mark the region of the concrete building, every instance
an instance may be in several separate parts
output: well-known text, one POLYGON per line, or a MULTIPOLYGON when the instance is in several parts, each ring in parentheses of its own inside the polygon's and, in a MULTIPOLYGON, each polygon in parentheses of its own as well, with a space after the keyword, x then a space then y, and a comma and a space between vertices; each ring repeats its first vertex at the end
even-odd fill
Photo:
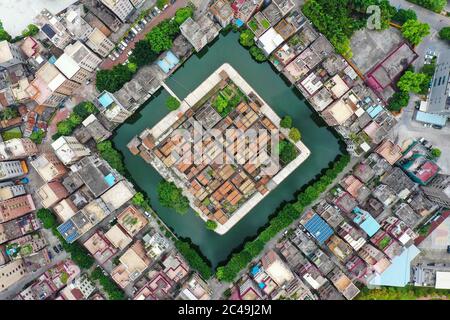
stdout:
POLYGON ((270 250, 261 258, 261 262, 264 269, 269 276, 275 281, 278 286, 281 286, 290 281, 294 279, 294 275, 286 265, 274 251, 270 250))
POLYGON ((6 200, 0 202, 0 223, 6 222, 20 217, 35 210, 36 209, 32 198, 30 194, 21 196, 6 200))
POLYGON ((65 53, 56 60, 55 65, 68 79, 76 82, 82 84, 85 80, 91 76, 91 73, 85 69, 80 67, 70 56, 65 53))
POLYGON ((87 275, 83 274, 70 282, 67 285, 60 293, 59 297, 63 300, 84 300, 88 299, 95 290, 97 290, 96 286, 92 283, 87 275))
POLYGON ((15 138, 0 143, 0 160, 13 160, 22 159, 27 157, 37 155, 38 151, 36 144, 28 138, 15 138))
POLYGON ((233 17, 233 11, 231 7, 229 2, 225 0, 218 0, 210 7, 210 11, 221 26, 224 28, 232 21, 233 17))
POLYGON ((143 237, 143 240, 145 244, 145 249, 147 253, 148 256, 154 259, 156 259, 166 250, 170 247, 170 243, 166 238, 162 236, 158 233, 154 233, 153 235, 147 234, 143 237))
POLYGON ((72 95, 73 91, 80 87, 79 83, 72 81, 67 78, 51 63, 47 62, 36 72, 35 79, 31 82, 29 87, 26 90, 30 96, 37 104, 50 107, 55 107, 60 103, 68 96, 72 95))
POLYGON ((430 94, 429 94, 427 102, 427 108, 426 110, 428 113, 444 115, 446 116, 450 115, 450 87, 448 79, 450 74, 450 49, 447 49, 440 52, 437 60, 435 73, 432 81, 430 94))
POLYGON ((97 230, 90 238, 83 243, 85 247, 96 260, 101 264, 105 263, 108 260, 118 251, 110 242, 100 230, 97 230))
POLYGON ((0 292, 7 290, 11 286, 19 281, 24 278, 27 274, 24 262, 20 259, 6 264, 0 267, 0 292))
POLYGON ((207 300, 211 299, 212 291, 209 287, 207 283, 196 273, 194 273, 189 280, 185 282, 178 297, 183 300, 207 300))
POLYGON ((104 91, 97 99, 98 103, 97 104, 104 115, 107 119, 113 122, 118 123, 122 123, 133 114, 128 110, 116 99, 114 95, 106 91, 104 91))
POLYGON ((37 194, 41 199, 41 203, 44 208, 48 208, 53 206, 61 200, 67 197, 69 194, 65 188, 60 182, 56 181, 52 181, 47 183, 37 190, 37 194))
POLYGON ((147 219, 135 206, 131 205, 121 212, 117 217, 118 224, 131 236, 133 237, 143 229, 148 223, 147 219))
POLYGON ((69 136, 62 136, 52 143, 52 147, 55 152, 56 156, 61 160, 63 164, 68 165, 72 164, 79 160, 85 156, 90 155, 90 150, 83 145, 79 143, 77 139, 73 137, 69 136))
POLYGON ((426 186, 422 186, 422 189, 428 198, 432 201, 436 203, 445 207, 450 207, 450 175, 441 174, 437 174, 426 186))
POLYGON ((132 199, 136 192, 134 189, 132 184, 126 180, 122 180, 117 183, 111 188, 107 191, 101 195, 101 198, 106 204, 111 211, 113 211, 118 209, 130 200, 132 199))
POLYGON ((195 21, 191 18, 189 18, 180 26, 180 30, 182 34, 192 45, 197 52, 201 51, 207 44, 209 42, 213 40, 219 33, 219 29, 213 21, 206 15, 203 15, 195 21))
POLYGON ((57 47, 63 50, 72 40, 72 36, 66 28, 52 13, 45 9, 35 18, 36 25, 39 26, 43 34, 57 47))
POLYGON ((12 185, 8 185, 0 187, 0 201, 7 200, 18 196, 25 195, 26 191, 24 185, 16 185, 12 183, 10 184, 12 185))
POLYGON ((95 115, 91 114, 82 122, 83 128, 84 128, 86 133, 97 143, 105 140, 109 138, 112 134, 111 132, 107 130, 97 118, 95 115))
POLYGON ((3 161, 5 162, 0 162, 0 181, 8 180, 20 177, 27 173, 28 171, 26 164, 24 161, 3 161))
POLYGON ((264 51, 267 56, 269 55, 284 42, 283 38, 274 28, 270 28, 258 39, 257 43, 260 48, 264 51))
POLYGON ((0 67, 7 68, 8 68, 17 64, 21 63, 25 63, 25 59, 22 54, 21 50, 14 44, 12 44, 5 40, 4 40, 0 42, 0 67))
POLYGON ((103 32, 96 28, 95 27, 88 37, 86 41, 86 45, 93 51, 105 59, 108 55, 110 51, 111 52, 114 48, 115 47, 114 43, 110 40, 108 38, 103 32))
POLYGON ((108 8, 124 23, 127 19, 135 9, 130 0, 101 0, 102 3, 108 8))
POLYGON ((96 71, 97 68, 103 60, 94 53, 85 45, 81 41, 77 41, 73 44, 69 45, 65 48, 64 52, 69 56, 82 68, 86 70, 91 73, 96 71))
POLYGON ((340 99, 328 107, 322 112, 322 116, 328 125, 333 126, 340 125, 347 121, 358 109, 358 104, 359 98, 351 91, 345 95, 340 99))
POLYGON ((122 228, 117 225, 115 225, 109 229, 104 235, 106 239, 110 242, 113 247, 120 251, 124 250, 133 240, 122 228))
POLYGON ((61 178, 67 173, 67 169, 64 165, 53 152, 45 152, 38 156, 35 160, 31 161, 31 164, 38 173, 43 180, 47 182, 53 181, 61 178))

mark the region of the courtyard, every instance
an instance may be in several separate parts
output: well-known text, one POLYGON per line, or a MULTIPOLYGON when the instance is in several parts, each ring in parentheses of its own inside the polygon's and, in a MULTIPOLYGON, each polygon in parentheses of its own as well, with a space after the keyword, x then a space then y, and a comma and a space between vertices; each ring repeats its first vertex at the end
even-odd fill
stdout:
POLYGON ((147 193, 151 200, 151 205, 166 224, 180 237, 190 239, 214 267, 223 261, 249 237, 255 236, 260 228, 266 224, 270 216, 286 201, 294 200, 294 193, 320 174, 323 169, 341 153, 341 146, 337 137, 305 101, 299 92, 287 83, 283 77, 274 70, 268 62, 261 64, 254 61, 249 54, 238 42, 239 34, 231 32, 226 35, 221 35, 207 48, 198 54, 191 56, 165 83, 182 101, 224 63, 229 63, 277 114, 281 118, 287 115, 292 116, 294 126, 301 129, 303 142, 311 152, 310 156, 247 214, 230 230, 224 235, 205 229, 205 222, 192 210, 183 216, 159 204, 156 187, 162 179, 161 175, 141 158, 131 154, 127 147, 128 142, 146 128, 152 128, 170 112, 164 104, 170 94, 163 88, 150 100, 128 121, 119 127, 114 138, 114 143, 124 156, 125 164, 129 170, 134 184, 147 193))

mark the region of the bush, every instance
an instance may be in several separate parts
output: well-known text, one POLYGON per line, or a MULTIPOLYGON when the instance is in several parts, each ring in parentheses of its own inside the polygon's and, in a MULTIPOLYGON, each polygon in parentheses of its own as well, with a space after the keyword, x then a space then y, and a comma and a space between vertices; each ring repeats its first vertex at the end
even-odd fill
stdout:
POLYGON ((115 149, 114 148, 111 141, 107 140, 97 144, 97 149, 99 152, 101 157, 106 161, 107 161, 110 166, 115 169, 121 174, 124 175, 126 172, 125 167, 123 163, 122 155, 115 149))
POLYGON ((267 60, 267 58, 264 53, 260 48, 256 46, 252 46, 249 51, 252 57, 258 62, 263 62, 267 60))
POLYGON ((442 152, 440 149, 436 148, 432 148, 431 153, 432 157, 435 158, 439 158, 441 156, 442 152))
POLYGON ((179 25, 181 25, 184 21, 193 16, 193 11, 192 7, 188 7, 181 8, 176 11, 175 16, 175 22, 179 25))
POLYGON ((439 31, 439 35, 441 39, 445 40, 450 41, 450 27, 445 27, 443 28, 439 31))
POLYGON ((176 186, 173 182, 169 182, 164 180, 159 183, 157 190, 159 202, 164 206, 175 210, 177 213, 184 214, 188 211, 189 207, 189 200, 182 194, 182 190, 176 186))
POLYGON ((289 134, 289 138, 295 142, 297 142, 301 139, 301 135, 300 131, 296 128, 291 128, 289 134))
POLYGON ((24 37, 33 36, 39 33, 39 29, 36 25, 32 24, 29 24, 26 29, 22 31, 22 36, 24 37))
POLYGON ((285 116, 280 122, 280 126, 283 128, 290 128, 292 127, 292 123, 293 123, 292 117, 288 116, 285 116))
POLYGON ((240 35, 239 41, 241 45, 247 48, 253 47, 255 43, 254 39, 254 35, 252 31, 248 29, 246 29, 242 31, 240 35))
POLYGON ((217 222, 213 220, 207 220, 205 224, 207 229, 209 230, 213 230, 214 231, 217 227, 217 222))
POLYGON ((41 144, 43 139, 44 138, 46 134, 44 130, 40 129, 36 130, 38 131, 33 131, 31 135, 30 134, 30 138, 34 143, 38 144, 41 144))
POLYGON ((401 24, 402 24, 409 20, 417 20, 417 15, 415 11, 410 9, 399 9, 395 15, 394 15, 393 19, 401 24))
POLYGON ((175 97, 171 96, 169 96, 166 101, 166 105, 168 109, 172 111, 176 110, 180 107, 180 103, 175 97))
POLYGON ((446 3, 447 5, 447 0, 406 0, 412 3, 414 3, 432 11, 438 13, 442 12, 445 7, 446 3))
POLYGON ((428 35, 430 34, 430 29, 429 25, 425 23, 421 23, 420 21, 416 20, 407 20, 403 25, 401 30, 403 35, 411 44, 415 46, 421 43, 422 39, 428 35))
POLYGON ((410 98, 409 93, 402 91, 394 93, 394 94, 389 101, 388 108, 390 111, 399 112, 405 107, 408 105, 409 101, 410 98))
POLYGON ((175 246, 180 253, 181 253, 188 263, 193 269, 197 270, 202 277, 207 280, 212 276, 212 272, 211 268, 205 261, 197 252, 197 251, 192 248, 189 243, 181 240, 175 240, 175 246))

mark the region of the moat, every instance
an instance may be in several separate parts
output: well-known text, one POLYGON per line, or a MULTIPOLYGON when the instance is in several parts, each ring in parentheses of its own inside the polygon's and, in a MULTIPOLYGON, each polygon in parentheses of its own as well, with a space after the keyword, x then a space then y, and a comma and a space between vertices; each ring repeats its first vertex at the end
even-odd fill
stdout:
POLYGON ((231 252, 242 244, 245 238, 255 236, 259 228, 266 224, 270 215, 285 201, 293 200, 294 193, 320 173, 323 169, 341 153, 338 139, 313 110, 306 103, 299 92, 272 69, 270 62, 259 64, 254 61, 249 54, 238 42, 238 34, 231 32, 227 36, 222 35, 203 52, 188 59, 166 82, 179 98, 183 99, 215 70, 224 63, 228 63, 235 68, 274 110, 281 117, 288 115, 292 116, 294 126, 300 129, 303 143, 312 151, 310 157, 300 166, 228 232, 222 236, 206 229, 204 221, 191 210, 186 215, 179 215, 175 211, 163 207, 159 204, 156 189, 161 177, 154 168, 146 163, 142 158, 132 155, 126 146, 132 138, 146 128, 154 126, 158 122, 169 112, 164 103, 169 95, 163 88, 130 119, 118 128, 114 139, 115 146, 123 153, 126 166, 136 184, 149 195, 152 206, 166 224, 180 237, 190 238, 210 261, 213 267, 226 259, 231 252))

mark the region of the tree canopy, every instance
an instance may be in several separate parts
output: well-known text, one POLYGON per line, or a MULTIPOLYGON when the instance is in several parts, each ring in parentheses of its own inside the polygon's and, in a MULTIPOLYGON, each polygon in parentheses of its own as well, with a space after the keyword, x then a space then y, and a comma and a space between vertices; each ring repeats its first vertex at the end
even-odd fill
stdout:
POLYGON ((287 164, 296 158, 298 154, 298 152, 295 146, 290 142, 286 140, 282 140, 279 144, 278 149, 280 159, 285 165, 287 164))
POLYGON ((205 224, 207 229, 211 230, 215 230, 217 227, 217 222, 213 220, 207 220, 205 224))
POLYGON ((3 28, 3 25, 1 21, 0 22, 0 41, 6 40, 6 41, 10 42, 12 38, 10 34, 3 28))
POLYGON ((450 41, 450 27, 446 27, 442 28, 439 32, 439 35, 441 39, 450 41))
POLYGON ((154 52, 151 47, 149 42, 144 40, 141 40, 136 43, 130 58, 130 59, 134 64, 135 62, 138 67, 141 67, 151 63, 155 61, 157 57, 157 53, 154 52))
POLYGON ((411 71, 406 71, 405 73, 400 79, 397 84, 397 87, 402 91, 407 93, 409 92, 418 93, 416 94, 422 93, 424 84, 428 84, 429 80, 430 80, 428 75, 421 73, 415 73, 411 71))
POLYGON ((255 43, 254 39, 254 35, 252 31, 249 29, 245 29, 245 30, 241 32, 240 36, 239 41, 241 45, 248 48, 252 47, 255 43))
POLYGON ((175 22, 179 25, 181 25, 184 21, 193 16, 193 11, 192 7, 188 6, 188 7, 181 8, 176 11, 175 18, 175 22))
POLYGON ((415 46, 419 44, 420 44, 424 37, 425 37, 430 34, 430 28, 428 24, 420 22, 421 21, 415 20, 407 20, 403 25, 401 30, 403 35, 409 42, 415 46))
POLYGON ((164 206, 170 208, 174 209, 177 213, 184 214, 188 211, 189 205, 189 201, 182 193, 182 189, 178 188, 173 182, 169 182, 164 180, 160 182, 157 189, 159 202, 164 206))
POLYGON ((390 110, 395 112, 399 112, 405 107, 408 105, 410 97, 408 92, 401 91, 394 93, 394 94, 389 101, 388 108, 390 110))
POLYGON ((419 5, 430 10, 438 13, 442 12, 445 7, 447 3, 447 0, 406 0, 408 1, 419 5))
POLYGON ((295 142, 299 141, 301 139, 301 135, 300 131, 296 128, 291 128, 289 132, 289 138, 293 140, 295 142))
POLYGON ((166 101, 166 105, 168 109, 172 111, 176 110, 180 107, 180 103, 175 97, 171 96, 169 96, 166 101))
POLYGON ((285 116, 280 122, 280 126, 283 128, 291 128, 292 126, 293 121, 291 116, 285 116))
POLYGON ((96 84, 97 90, 101 92, 106 90, 113 93, 119 90, 125 83, 130 81, 133 77, 133 73, 127 65, 118 64, 109 70, 99 70, 96 75, 96 84))
POLYGON ((395 15, 393 16, 393 20, 394 20, 399 23, 402 24, 409 20, 417 20, 417 15, 415 11, 411 9, 399 9, 395 15))
POLYGON ((125 167, 123 163, 122 155, 115 149, 114 148, 111 141, 107 140, 97 144, 97 150, 99 151, 100 155, 104 160, 108 162, 109 165, 123 175, 124 173, 125 175, 125 167))

